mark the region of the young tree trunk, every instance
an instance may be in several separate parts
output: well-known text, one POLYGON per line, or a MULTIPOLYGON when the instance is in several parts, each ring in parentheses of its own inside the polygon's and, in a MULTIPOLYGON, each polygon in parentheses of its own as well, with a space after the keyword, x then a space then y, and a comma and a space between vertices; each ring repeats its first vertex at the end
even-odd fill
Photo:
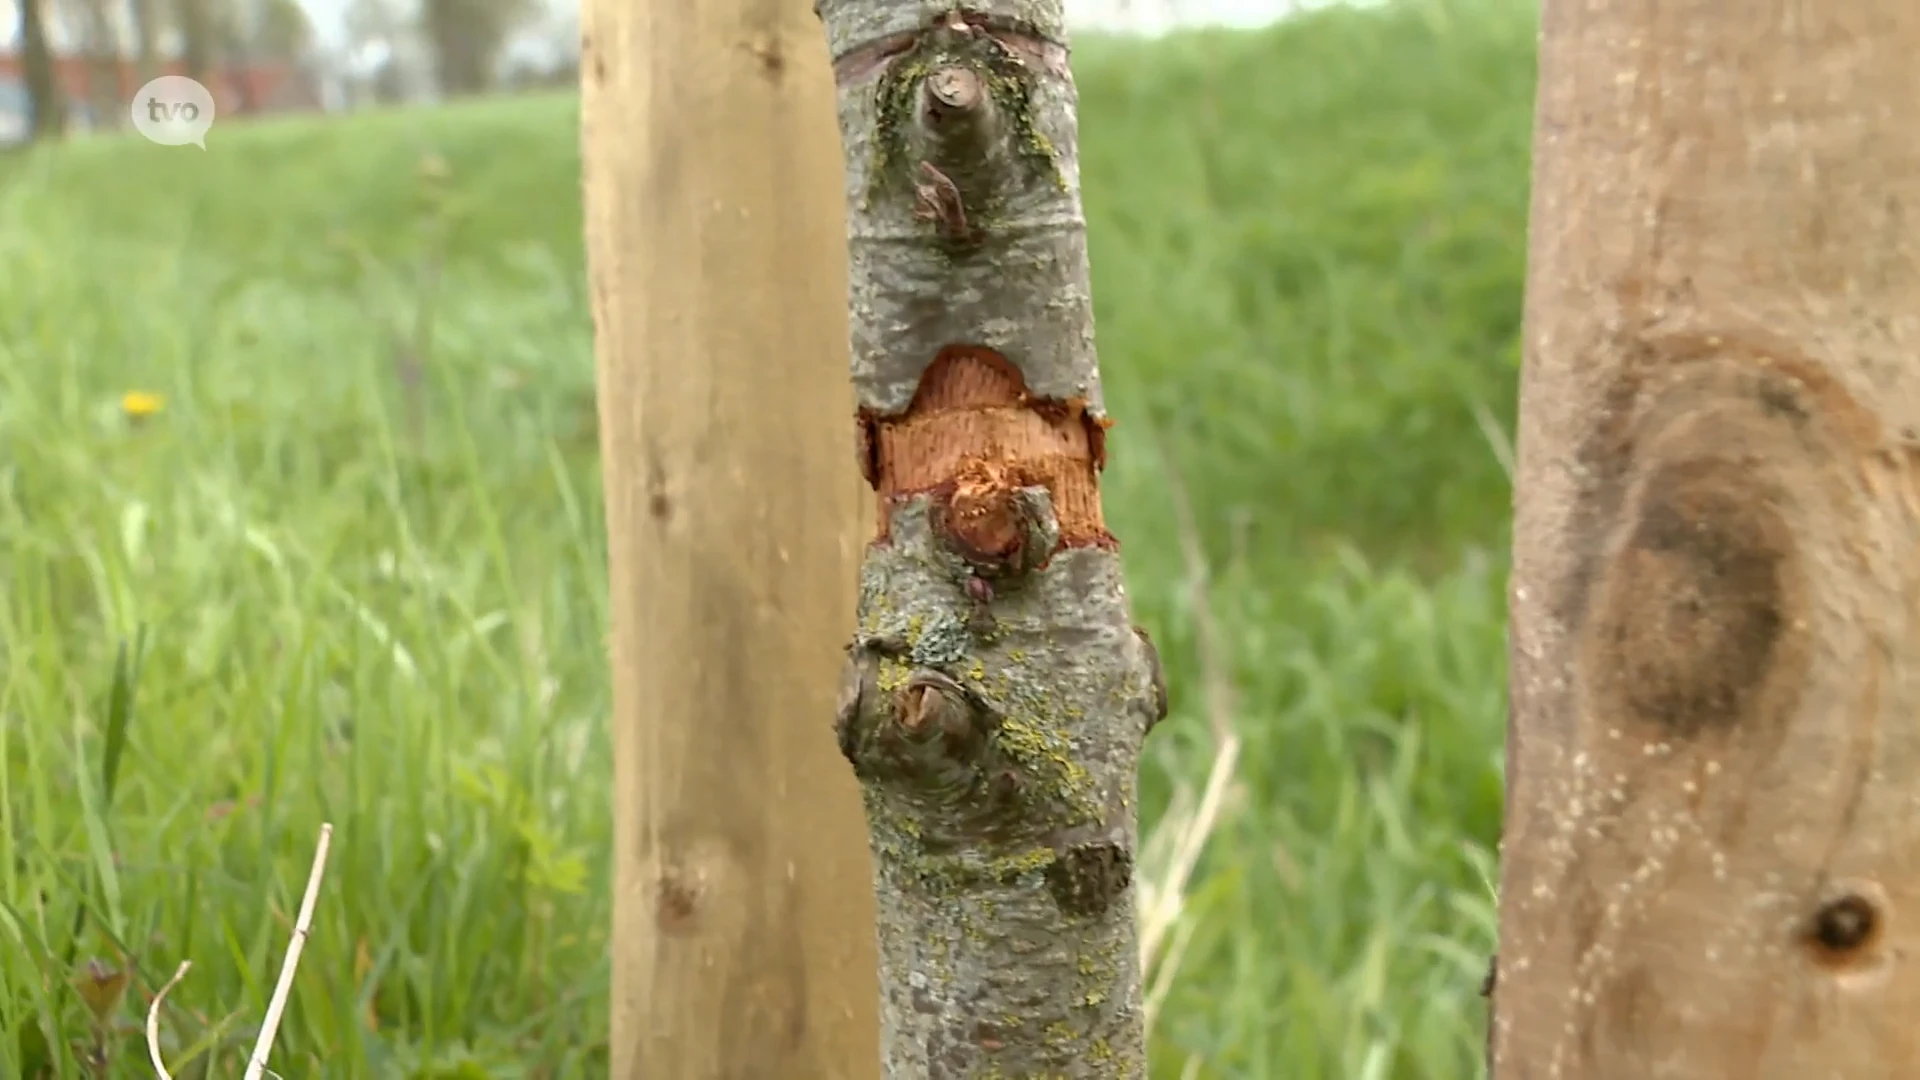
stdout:
POLYGON ((847 417, 844 224, 827 58, 804 2, 589 0, 583 13, 582 122, 585 212, 595 328, 613 615, 617 875, 611 1071, 616 1080, 868 1080, 876 1075, 873 910, 857 788, 837 757, 830 726, 842 656, 836 646, 852 628, 861 506, 847 417))
POLYGON ((1920 630, 1920 4, 1864 0, 1761 6, 1738 0, 1546 0, 1543 18, 1512 594, 1512 724, 1493 1049, 1498 1080, 1895 1078, 1920 1075, 1920 630))
POLYGON ((176 21, 180 30, 182 65, 187 76, 204 84, 209 82, 217 31, 215 14, 211 7, 212 0, 174 0, 176 21))
POLYGON ((134 42, 136 89, 156 77, 159 72, 156 39, 161 29, 156 24, 157 12, 153 0, 127 0, 128 19, 134 42))
POLYGON ((1095 356, 1086 249, 1077 175, 1076 103, 1058 0, 985 0, 961 12, 893 0, 818 0, 838 78, 850 229, 853 370, 864 472, 878 495, 878 526, 861 571, 859 619, 837 721, 841 746, 863 783, 879 901, 883 1073, 890 1078, 1037 1077, 1144 1078, 1139 949, 1130 879, 1136 844, 1135 787, 1143 736, 1167 707, 1153 647, 1130 623, 1116 543, 1103 524, 1098 482, 1107 429, 1095 356))
POLYGON ((123 51, 110 13, 108 0, 84 0, 79 12, 83 21, 83 52, 86 57, 86 96, 94 130, 107 131, 124 126, 123 120, 127 113, 125 102, 139 87, 123 87, 121 77, 123 51))
POLYGON ((236 115, 244 115, 256 112, 261 104, 257 99, 252 70, 256 62, 254 55, 254 43, 250 31, 242 25, 233 25, 226 29, 222 49, 222 64, 225 82, 232 92, 231 112, 236 115))
POLYGON ((448 99, 479 94, 486 89, 492 60, 499 36, 492 27, 499 19, 487 10, 487 4, 455 0, 424 0, 420 17, 430 46, 435 84, 441 96, 448 99))
POLYGON ((19 0, 21 45, 23 73, 32 113, 31 131, 34 138, 47 138, 59 135, 64 130, 65 102, 56 77, 45 20, 45 0, 19 0))

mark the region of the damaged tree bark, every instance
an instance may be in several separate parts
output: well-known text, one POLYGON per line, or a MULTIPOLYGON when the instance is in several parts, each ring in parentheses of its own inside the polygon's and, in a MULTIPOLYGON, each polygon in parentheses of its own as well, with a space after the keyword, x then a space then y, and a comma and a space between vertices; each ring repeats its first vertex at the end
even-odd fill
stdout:
POLYGON ((1920 5, 1869 0, 1755 6, 1742 0, 1548 0, 1544 7, 1511 603, 1512 710, 1493 1053, 1497 1080, 1894 1078, 1920 1075, 1920 474, 1920 5))
POLYGON ((877 533, 862 569, 858 622, 837 724, 840 744, 863 785, 875 870, 880 952, 883 1072, 891 1078, 1145 1077, 1139 963, 1131 879, 1136 840, 1135 783, 1144 734, 1167 710, 1153 645, 1130 624, 1116 543, 1103 523, 1098 483, 1108 424, 1101 402, 1077 169, 1076 105, 1058 0, 994 0, 963 10, 900 0, 818 0, 838 78, 849 213, 853 374, 864 472, 878 495, 877 533))

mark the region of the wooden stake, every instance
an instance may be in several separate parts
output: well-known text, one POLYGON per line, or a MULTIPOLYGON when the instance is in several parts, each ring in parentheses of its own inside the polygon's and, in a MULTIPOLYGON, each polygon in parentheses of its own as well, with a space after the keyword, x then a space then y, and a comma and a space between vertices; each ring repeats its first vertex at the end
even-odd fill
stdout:
POLYGON ((1736 0, 1546 0, 1543 17, 1512 588, 1512 722, 1494 1047, 1497 1080, 1894 1078, 1920 1075, 1920 564, 1920 128, 1920 5, 1871 0, 1759 5, 1736 0))
POLYGON ((872 885, 857 787, 837 752, 833 728, 843 645, 851 633, 860 525, 848 361, 845 225, 833 85, 818 24, 806 0, 589 0, 583 15, 583 160, 613 598, 617 876, 612 1074, 617 1080, 868 1079, 878 1072, 872 885))

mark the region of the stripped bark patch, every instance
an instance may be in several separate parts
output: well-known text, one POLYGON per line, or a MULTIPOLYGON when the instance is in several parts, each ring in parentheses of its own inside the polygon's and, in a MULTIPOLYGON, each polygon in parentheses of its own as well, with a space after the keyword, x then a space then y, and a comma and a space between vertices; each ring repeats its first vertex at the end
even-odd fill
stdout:
POLYGON ((954 345, 943 350, 927 368, 911 405, 903 416, 874 421, 874 470, 879 501, 877 535, 887 536, 889 508, 897 500, 914 494, 939 493, 978 522, 990 503, 1002 508, 975 529, 986 552, 1010 542, 1015 526, 1006 510, 1018 488, 1044 488, 1058 524, 1060 546, 1111 545, 1100 503, 1092 433, 1101 427, 1089 421, 1085 402, 1050 402, 1032 398, 1018 370, 1002 354, 986 349, 954 345), (989 533, 997 529, 1005 534, 996 541, 989 533))

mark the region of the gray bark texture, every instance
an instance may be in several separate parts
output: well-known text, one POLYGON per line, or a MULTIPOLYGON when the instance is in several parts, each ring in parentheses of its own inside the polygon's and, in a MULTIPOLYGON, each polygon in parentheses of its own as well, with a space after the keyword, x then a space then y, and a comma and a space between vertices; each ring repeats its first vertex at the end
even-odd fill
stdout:
POLYGON ((862 783, 875 863, 884 1075, 895 1078, 1133 1078, 1146 1076, 1139 953, 1131 877, 1137 838, 1135 787, 1144 734, 1166 711, 1154 646, 1130 621, 1116 543, 1102 522, 1098 484, 1108 425, 1101 403, 1076 155, 1076 105, 1058 0, 998 0, 961 11, 902 0, 819 0, 837 78, 847 180, 852 357, 863 471, 878 495, 877 533, 863 563, 859 618, 837 720, 839 743, 862 783))

